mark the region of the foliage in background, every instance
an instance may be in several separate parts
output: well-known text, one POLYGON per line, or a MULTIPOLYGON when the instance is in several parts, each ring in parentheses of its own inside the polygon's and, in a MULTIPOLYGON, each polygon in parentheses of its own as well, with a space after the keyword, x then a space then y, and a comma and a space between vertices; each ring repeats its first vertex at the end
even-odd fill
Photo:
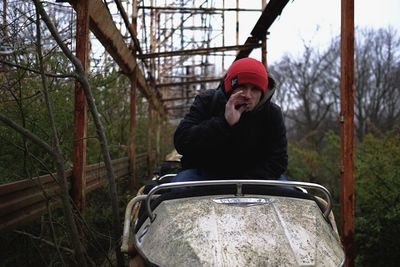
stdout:
POLYGON ((340 154, 339 137, 336 133, 329 131, 324 135, 320 145, 316 147, 310 142, 301 142, 293 140, 289 140, 289 161, 288 168, 285 174, 289 180, 317 183, 323 185, 331 192, 333 199, 333 210, 339 224, 339 216, 340 212, 339 201, 340 164, 340 154))
POLYGON ((357 266, 397 266, 400 259, 400 152, 400 126, 387 133, 376 136, 370 134, 366 136, 364 142, 357 147, 356 174, 356 182, 357 188, 356 193, 356 238, 358 250, 357 251, 358 256, 357 261, 357 266))
MULTIPOLYGON (((0 107, 3 113, 41 138, 51 144, 51 139, 49 129, 48 119, 46 115, 46 108, 41 90, 42 86, 39 76, 23 70, 19 70, 11 69, 7 74, 2 77, 1 82, 0 107)), ((6 127, 2 124, 0 127, 0 145, 2 152, 0 155, 0 180, 1 183, 24 179, 33 176, 47 174, 49 169, 52 170, 52 162, 46 153, 23 138, 12 130, 6 127), (40 159, 41 164, 30 156, 34 155, 36 159, 40 159), (44 168, 44 164, 48 169, 44 168)), ((46 80, 54 111, 55 121, 60 140, 60 144, 67 159, 72 155, 72 148, 71 144, 72 140, 73 119, 72 115, 73 107, 73 81, 70 79, 62 79, 50 78, 46 80)), ((66 59, 57 53, 53 52, 48 54, 45 62, 47 67, 57 72, 65 63, 66 59)), ((31 62, 20 62, 23 66, 33 68, 39 68, 31 62)))
MULTIPOLYGON (((397 266, 400 259, 400 142, 400 125, 393 130, 375 135, 369 134, 365 137, 363 142, 356 145, 355 171, 356 187, 356 234, 357 256, 357 266, 397 266)), ((286 174, 289 179, 319 183, 327 187, 332 193, 334 200, 334 212, 340 229, 340 212, 339 208, 340 196, 340 184, 339 161, 340 157, 339 136, 331 131, 324 135, 321 147, 317 149, 309 143, 291 141, 289 145, 289 166, 286 174)))

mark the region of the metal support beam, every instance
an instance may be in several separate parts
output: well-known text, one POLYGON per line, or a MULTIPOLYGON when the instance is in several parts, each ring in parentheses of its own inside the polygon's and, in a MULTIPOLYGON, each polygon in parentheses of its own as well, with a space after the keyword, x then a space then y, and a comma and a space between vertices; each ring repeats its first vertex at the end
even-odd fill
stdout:
POLYGON ((135 72, 131 80, 130 95, 130 124, 129 141, 129 145, 128 156, 129 160, 130 182, 130 189, 133 193, 136 185, 136 133, 137 129, 136 112, 136 101, 137 93, 136 95, 137 87, 137 77, 135 72))
POLYGON ((179 56, 198 55, 207 54, 215 52, 222 52, 234 50, 252 49, 260 47, 262 45, 257 41, 252 43, 243 45, 226 46, 222 47, 202 48, 185 50, 171 51, 157 53, 153 53, 138 55, 138 58, 143 59, 161 57, 179 56))
MULTIPOLYGON (((131 50, 125 43, 123 36, 117 28, 105 4, 100 0, 88 0, 89 4, 89 14, 90 18, 89 23, 90 29, 108 52, 120 67, 124 73, 128 75, 128 77, 132 77, 132 73, 136 70, 137 65, 133 58, 134 58, 133 52, 131 50)), ((150 103, 162 116, 166 115, 165 109, 162 105, 161 100, 161 95, 148 84, 142 71, 138 67, 137 74, 137 80, 139 89, 143 95, 147 98, 150 103)), ((71 2, 76 9, 76 3, 81 1, 71 0, 71 2)))
MULTIPOLYGON (((129 161, 130 181, 130 188, 131 192, 134 192, 136 184, 136 132, 137 128, 136 113, 137 84, 138 71, 134 71, 130 80, 131 81, 130 88, 130 123, 129 140, 128 157, 129 161)), ((137 0, 133 0, 132 7, 133 11, 131 29, 134 36, 136 39, 137 31, 137 0)), ((134 59, 134 63, 137 64, 135 56, 134 59)))
MULTIPOLYGON (((75 85, 74 122, 73 147, 73 165, 71 185, 71 196, 74 203, 80 213, 83 214, 85 205, 85 187, 86 183, 84 173, 84 168, 86 164, 86 145, 87 123, 87 107, 85 95, 80 83, 76 80, 75 85)), ((88 1, 79 1, 76 8, 77 14, 76 53, 77 57, 81 62, 87 76, 89 65, 89 36, 88 1)))
POLYGON ((341 149, 341 203, 342 235, 342 240, 346 256, 345 267, 354 266, 355 262, 355 247, 354 249, 355 233, 354 215, 355 207, 354 176, 354 0, 341 0, 341 68, 340 91, 340 106, 341 110, 340 119, 341 127, 340 131, 341 149))
POLYGON ((168 6, 163 7, 157 6, 141 6, 142 9, 146 9, 164 11, 171 11, 183 13, 188 13, 188 12, 192 13, 195 11, 200 11, 204 13, 212 13, 228 11, 238 12, 242 11, 249 12, 259 12, 260 10, 261 9, 256 9, 236 8, 210 8, 184 7, 172 6, 168 7, 168 6))
MULTIPOLYGON (((269 28, 275 20, 281 13, 284 7, 285 7, 289 0, 270 0, 264 9, 259 19, 253 29, 251 33, 251 37, 248 37, 244 45, 251 45, 258 42, 262 40, 262 38, 266 36, 269 28)), ((242 58, 248 57, 254 48, 250 48, 248 49, 242 49, 238 54, 235 60, 242 58)))
MULTIPOLYGON (((261 60, 264 66, 267 67, 267 42, 266 35, 263 35, 261 39, 262 43, 261 50, 261 56, 262 60, 261 60)), ((265 9, 266 5, 266 0, 261 0, 262 8, 265 9)))
POLYGON ((180 97, 170 98, 162 99, 163 102, 177 101, 180 100, 190 100, 195 98, 195 96, 190 96, 192 97, 180 97))
POLYGON ((147 151, 146 155, 147 171, 147 177, 151 179, 152 171, 153 151, 152 148, 152 138, 154 129, 153 125, 153 114, 151 106, 149 104, 148 108, 147 127, 147 151))
POLYGON ((219 82, 223 81, 222 80, 222 78, 214 78, 210 79, 198 80, 193 80, 181 82, 176 82, 168 83, 156 84, 156 86, 157 88, 162 87, 167 87, 178 86, 191 84, 202 83, 219 82))
POLYGON ((177 105, 179 106, 175 106, 167 107, 167 110, 182 109, 188 109, 192 106, 188 105, 177 105))

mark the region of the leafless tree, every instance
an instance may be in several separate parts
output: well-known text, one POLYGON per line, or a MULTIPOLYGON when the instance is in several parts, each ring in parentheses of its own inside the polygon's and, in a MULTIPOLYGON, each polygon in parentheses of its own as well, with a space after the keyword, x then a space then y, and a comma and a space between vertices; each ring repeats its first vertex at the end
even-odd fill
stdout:
POLYGON ((395 30, 389 28, 377 30, 366 29, 358 32, 356 42, 356 90, 355 101, 356 131, 358 139, 361 141, 365 134, 369 132, 371 127, 383 130, 392 128, 400 120, 400 79, 399 75, 400 71, 400 40, 395 30))
MULTIPOLYGON (((339 104, 340 100, 339 90, 340 72, 340 49, 339 40, 336 36, 332 41, 330 46, 321 54, 314 48, 306 45, 302 57, 296 59, 286 56, 276 65, 270 68, 271 73, 276 77, 280 86, 275 98, 283 107, 290 136, 300 139, 307 139, 311 137, 313 141, 318 141, 322 133, 327 129, 338 129, 339 104)), ((357 35, 355 47, 355 114, 356 132, 358 140, 362 141, 364 135, 373 129, 384 131, 392 128, 399 123, 400 119, 400 40, 395 30, 390 28, 375 30, 357 30, 357 35)))
POLYGON ((287 121, 288 132, 292 137, 301 138, 311 138, 317 142, 320 137, 318 133, 332 113, 335 103, 334 90, 338 83, 337 76, 332 76, 331 73, 336 66, 336 56, 337 50, 332 48, 321 54, 316 50, 309 46, 305 46, 304 52, 301 58, 295 59, 286 56, 276 65, 271 68, 271 71, 278 80, 279 88, 277 95, 278 102, 282 105, 287 121))

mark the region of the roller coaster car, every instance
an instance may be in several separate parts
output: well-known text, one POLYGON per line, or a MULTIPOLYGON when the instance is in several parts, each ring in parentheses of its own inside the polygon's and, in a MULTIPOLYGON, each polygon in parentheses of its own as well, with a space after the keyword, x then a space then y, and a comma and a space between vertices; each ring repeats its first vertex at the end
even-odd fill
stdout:
POLYGON ((136 253, 136 257, 132 262, 142 262, 146 266, 296 266, 343 266, 345 257, 332 213, 332 200, 329 191, 318 184, 271 180, 219 180, 171 183, 161 183, 166 180, 173 175, 167 175, 159 179, 160 183, 144 194, 140 193, 130 201, 126 209, 123 238, 122 251, 130 254, 131 260, 134 256, 131 247, 136 253), (324 198, 308 193, 306 190, 324 194, 324 198))

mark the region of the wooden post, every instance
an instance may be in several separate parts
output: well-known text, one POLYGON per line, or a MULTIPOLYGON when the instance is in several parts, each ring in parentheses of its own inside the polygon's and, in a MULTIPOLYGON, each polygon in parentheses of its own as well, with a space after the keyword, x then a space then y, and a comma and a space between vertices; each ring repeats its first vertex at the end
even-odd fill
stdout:
POLYGON ((341 129, 340 133, 341 141, 341 207, 342 229, 342 240, 346 256, 345 266, 354 266, 355 257, 354 242, 355 229, 354 220, 355 201, 354 184, 354 0, 341 0, 341 78, 340 82, 341 108, 340 120, 341 124, 341 129))
MULTIPOLYGON (((83 215, 85 206, 85 187, 86 181, 85 177, 86 153, 87 114, 87 107, 85 95, 80 83, 76 80, 75 85, 75 106, 74 111, 73 162, 71 188, 71 196, 79 212, 83 215)), ((89 50, 89 22, 88 1, 77 1, 77 17, 76 50, 76 54, 81 63, 87 76, 89 62, 88 58, 89 50)))
MULTIPOLYGON (((130 189, 132 192, 135 190, 136 180, 136 132, 137 128, 136 117, 136 99, 137 93, 136 95, 137 89, 137 69, 131 74, 130 81, 131 81, 130 88, 130 127, 129 144, 128 153, 130 176, 130 189)), ((132 26, 135 36, 137 33, 137 0, 134 0, 132 4, 132 26)), ((133 60, 136 61, 136 55, 133 60)), ((135 46, 134 49, 138 49, 135 46)), ((132 44, 133 47, 133 41, 132 44)))

